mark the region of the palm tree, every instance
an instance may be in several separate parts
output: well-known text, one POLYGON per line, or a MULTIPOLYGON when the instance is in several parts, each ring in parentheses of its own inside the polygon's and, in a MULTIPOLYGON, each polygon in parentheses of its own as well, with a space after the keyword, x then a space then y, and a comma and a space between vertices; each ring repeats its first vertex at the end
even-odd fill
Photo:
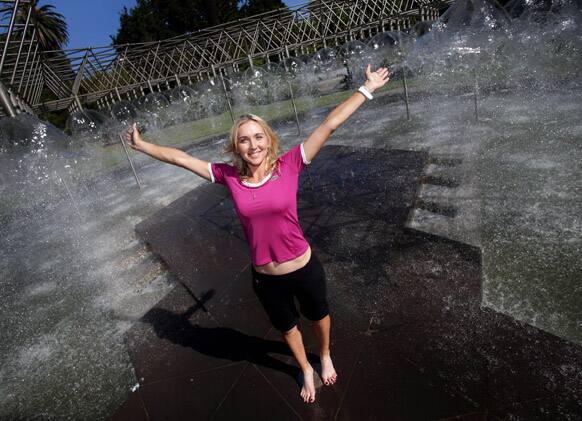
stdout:
MULTIPOLYGON (((31 36, 33 29, 32 27, 36 28, 36 39, 38 40, 40 49, 45 51, 56 50, 60 50, 68 42, 69 38, 66 21, 63 15, 55 11, 53 6, 49 4, 38 7, 39 0, 31 0, 30 3, 23 4, 18 8, 15 23, 22 25, 25 24, 30 8, 31 12, 28 31, 31 36)), ((3 20, 11 18, 12 12, 12 6, 5 6, 0 11, 3 20)))

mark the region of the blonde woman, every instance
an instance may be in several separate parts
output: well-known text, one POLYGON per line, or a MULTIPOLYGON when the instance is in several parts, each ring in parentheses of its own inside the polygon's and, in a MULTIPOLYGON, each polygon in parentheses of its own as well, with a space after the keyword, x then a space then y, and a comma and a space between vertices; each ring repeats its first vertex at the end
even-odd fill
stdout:
POLYGON ((125 138, 132 148, 165 162, 182 167, 211 182, 223 184, 229 189, 249 246, 252 260, 252 285, 273 326, 280 331, 301 369, 304 379, 300 394, 304 402, 314 402, 316 394, 313 369, 308 361, 300 332, 297 326, 299 312, 294 305, 294 296, 299 303, 301 314, 310 320, 319 343, 322 382, 326 385, 333 385, 338 379, 330 353, 330 327, 331 323, 326 294, 325 272, 306 240, 298 222, 296 197, 298 189, 298 181, 301 170, 313 160, 330 136, 368 99, 372 99, 372 93, 387 83, 390 74, 386 67, 373 72, 368 64, 366 71, 366 82, 349 98, 334 109, 319 127, 302 143, 280 156, 277 136, 263 119, 254 115, 243 115, 233 125, 226 150, 232 154, 233 165, 209 163, 189 155, 178 149, 156 145, 143 140, 135 124, 127 131, 125 138))

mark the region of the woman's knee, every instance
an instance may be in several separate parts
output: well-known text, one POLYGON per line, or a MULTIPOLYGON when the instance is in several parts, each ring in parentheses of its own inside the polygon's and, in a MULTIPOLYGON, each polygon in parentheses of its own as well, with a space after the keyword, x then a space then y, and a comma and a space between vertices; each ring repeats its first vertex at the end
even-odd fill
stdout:
POLYGON ((294 326, 287 330, 282 330, 281 332, 284 337, 286 337, 290 336, 299 332, 297 325, 294 325, 294 326))
POLYGON ((310 320, 312 326, 313 325, 325 325, 330 323, 331 319, 329 312, 327 312, 324 316, 317 318, 319 319, 310 320))

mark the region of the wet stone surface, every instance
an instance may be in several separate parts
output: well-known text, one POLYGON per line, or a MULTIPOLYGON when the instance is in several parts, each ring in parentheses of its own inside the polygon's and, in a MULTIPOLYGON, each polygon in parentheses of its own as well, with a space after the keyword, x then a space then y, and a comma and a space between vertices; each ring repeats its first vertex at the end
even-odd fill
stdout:
MULTIPOLYGON (((482 306, 482 258, 479 248, 405 228, 428 157, 422 152, 327 146, 302 175, 298 203, 300 220, 308 240, 326 269, 332 318, 332 355, 340 378, 335 386, 319 388, 316 403, 307 406, 299 399, 299 371, 277 332, 273 330, 251 289, 248 251, 231 202, 224 187, 209 184, 196 188, 137 226, 137 232, 166 263, 180 283, 126 333, 128 348, 140 385, 111 419, 318 419, 366 420, 379 419, 439 419, 455 417, 462 419, 582 419, 582 349, 578 346, 482 306)), ((317 344, 307 322, 300 323, 311 364, 318 370, 317 344)))

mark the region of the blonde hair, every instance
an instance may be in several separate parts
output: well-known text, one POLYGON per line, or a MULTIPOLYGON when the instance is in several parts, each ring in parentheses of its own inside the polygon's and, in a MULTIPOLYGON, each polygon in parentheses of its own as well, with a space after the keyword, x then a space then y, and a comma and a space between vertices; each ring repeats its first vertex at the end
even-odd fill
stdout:
POLYGON ((226 146, 224 152, 232 155, 233 164, 242 180, 246 179, 250 177, 250 173, 247 164, 238 152, 238 135, 240 127, 247 122, 252 121, 260 125, 268 139, 270 144, 266 158, 267 162, 267 173, 274 171, 276 169, 278 161, 279 145, 278 139, 276 135, 265 120, 253 114, 246 114, 239 117, 234 123, 230 131, 229 137, 229 141, 226 146))

